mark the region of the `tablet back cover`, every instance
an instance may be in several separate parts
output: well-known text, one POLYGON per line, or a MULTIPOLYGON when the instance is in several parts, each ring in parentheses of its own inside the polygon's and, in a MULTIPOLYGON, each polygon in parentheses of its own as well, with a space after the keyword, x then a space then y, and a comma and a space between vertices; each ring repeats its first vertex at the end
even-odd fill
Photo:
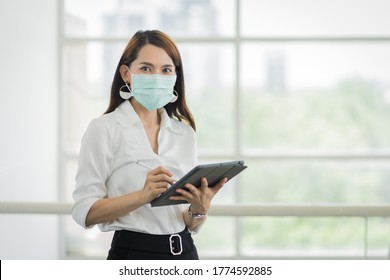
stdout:
POLYGON ((213 186, 220 180, 226 177, 228 181, 248 167, 245 166, 243 161, 234 161, 232 162, 226 162, 209 164, 201 165, 195 167, 178 181, 162 194, 151 202, 151 207, 170 205, 188 203, 187 201, 183 200, 171 200, 168 198, 179 194, 175 191, 179 188, 187 189, 183 186, 188 183, 189 183, 195 186, 200 186, 200 181, 203 176, 208 180, 209 186, 213 186))

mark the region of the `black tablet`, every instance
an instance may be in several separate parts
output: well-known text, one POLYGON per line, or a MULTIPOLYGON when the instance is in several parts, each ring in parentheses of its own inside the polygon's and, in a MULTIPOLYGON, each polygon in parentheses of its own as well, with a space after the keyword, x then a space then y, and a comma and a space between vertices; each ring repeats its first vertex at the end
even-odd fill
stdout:
POLYGON ((198 187, 202 184, 200 181, 202 177, 206 178, 210 187, 216 184, 217 182, 226 177, 229 180, 234 177, 246 168, 243 161, 234 161, 230 162, 226 162, 207 164, 199 165, 195 167, 179 180, 158 197, 151 202, 151 207, 170 205, 188 203, 187 201, 183 200, 170 200, 169 197, 179 195, 176 191, 179 188, 187 189, 183 186, 188 183, 198 187))

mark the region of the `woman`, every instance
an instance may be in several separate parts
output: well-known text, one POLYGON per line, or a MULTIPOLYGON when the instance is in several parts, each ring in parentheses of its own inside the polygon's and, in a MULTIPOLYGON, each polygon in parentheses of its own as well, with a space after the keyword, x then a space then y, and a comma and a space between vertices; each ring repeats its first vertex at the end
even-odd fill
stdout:
POLYGON ((76 179, 76 188, 73 195, 75 201, 72 211, 74 220, 87 229, 97 224, 102 231, 115 231, 107 259, 198 259, 197 251, 190 234, 198 231, 200 225, 205 221, 212 199, 225 183, 225 178, 209 189, 207 180, 203 178, 200 186, 187 185, 188 191, 180 190, 177 195, 169 198, 173 200, 185 200, 190 203, 152 208, 149 203, 174 183, 174 178, 180 178, 197 164, 195 136, 195 122, 186 104, 182 61, 175 43, 165 34, 157 30, 137 32, 127 45, 117 67, 111 89, 110 104, 104 115, 92 121, 83 137, 79 158, 79 164, 76 179))

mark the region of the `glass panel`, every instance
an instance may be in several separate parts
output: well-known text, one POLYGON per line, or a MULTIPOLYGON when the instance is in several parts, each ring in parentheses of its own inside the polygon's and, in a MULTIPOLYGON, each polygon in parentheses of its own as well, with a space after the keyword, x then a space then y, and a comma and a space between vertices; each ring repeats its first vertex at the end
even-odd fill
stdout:
POLYGON ((362 36, 369 35, 373 36, 390 35, 390 17, 387 16, 390 9, 390 2, 386 0, 359 1, 353 0, 293 0, 241 0, 241 34, 244 36, 351 36, 362 36))
POLYGON ((108 106, 111 86, 112 81, 116 67, 126 43, 108 44, 94 42, 92 43, 81 43, 66 45, 64 52, 64 80, 65 104, 64 117, 66 130, 64 134, 67 138, 65 142, 67 146, 68 151, 74 154, 79 152, 79 148, 82 136, 91 120, 103 114, 108 106))
MULTIPOLYGON (((369 258, 384 259, 390 259, 390 218, 368 218, 368 231, 367 238, 368 243, 367 250, 368 248, 367 255, 369 258)), ((390 188, 386 188, 386 192, 389 193, 390 188)))
POLYGON ((246 152, 251 153, 263 149, 340 149, 359 150, 381 148, 389 148, 390 123, 390 61, 387 56, 390 51, 390 43, 356 44, 325 44, 321 43, 301 44, 271 44, 247 43, 242 46, 241 78, 242 116, 242 141, 246 152))
POLYGON ((298 257, 301 258, 330 257, 364 258, 364 218, 302 218, 288 217, 286 218, 264 217, 262 218, 242 218, 241 223, 242 227, 241 252, 244 256, 251 256, 290 258, 298 257))
POLYGON ((235 30, 234 5, 234 0, 194 0, 190 1, 172 0, 145 1, 135 0, 128 1, 118 0, 109 0, 99 1, 99 5, 93 0, 86 0, 82 1, 74 0, 65 0, 65 34, 68 36, 85 37, 94 36, 132 36, 137 30, 154 29, 160 29, 172 36, 206 36, 210 37, 221 36, 232 36, 235 30))
POLYGON ((60 198, 62 201, 71 202, 73 203, 73 200, 72 195, 75 188, 75 179, 77 171, 78 163, 77 157, 73 159, 69 159, 66 163, 64 172, 65 176, 64 181, 64 187, 65 191, 64 196, 60 198))
POLYGON ((216 256, 222 256, 227 257, 236 255, 235 246, 236 235, 235 232, 235 219, 226 217, 216 217, 210 216, 207 221, 202 227, 200 232, 193 236, 195 243, 197 247, 200 259, 216 256))
POLYGON ((227 44, 218 45, 210 44, 179 44, 185 69, 186 89, 186 94, 190 108, 194 115, 197 125, 198 150, 200 155, 204 154, 211 155, 220 154, 227 156, 233 153, 234 143, 234 95, 236 68, 234 61, 234 50, 233 45, 227 44))
POLYGON ((246 203, 258 202, 261 203, 331 203, 364 204, 390 203, 390 192, 387 190, 390 183, 390 164, 385 162, 356 162, 352 161, 348 162, 316 161, 260 161, 250 160, 246 161, 248 168, 240 176, 241 181, 239 189, 240 193, 240 201, 246 203))

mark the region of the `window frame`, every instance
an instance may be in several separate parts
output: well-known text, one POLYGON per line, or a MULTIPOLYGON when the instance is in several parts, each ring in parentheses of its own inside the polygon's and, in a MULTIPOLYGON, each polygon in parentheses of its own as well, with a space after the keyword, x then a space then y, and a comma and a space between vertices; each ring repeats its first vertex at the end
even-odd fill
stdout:
MULTIPOLYGON (((240 69, 241 59, 241 47, 243 43, 250 42, 263 43, 320 42, 328 43, 347 42, 353 43, 382 42, 390 43, 390 36, 294 36, 270 37, 266 36, 246 37, 241 36, 241 5, 240 0, 234 0, 235 6, 235 15, 236 19, 235 36, 231 37, 174 37, 175 42, 179 44, 203 44, 232 44, 234 47, 234 62, 237 67, 235 73, 234 100, 234 118, 233 129, 235 137, 232 158, 259 160, 276 160, 291 161, 300 160, 304 161, 317 160, 327 161, 331 160, 340 161, 390 161, 390 149, 378 151, 376 150, 360 152, 338 151, 321 151, 315 152, 311 151, 297 150, 274 152, 261 151, 254 154, 247 154, 242 147, 242 141, 240 132, 242 124, 242 106, 240 97, 241 81, 240 69)), ((65 115, 66 101, 63 77, 64 71, 64 48, 67 44, 97 42, 106 43, 119 42, 124 44, 128 41, 128 37, 111 37, 107 36, 91 37, 67 36, 65 33, 65 13, 64 2, 67 0, 59 0, 58 9, 58 53, 59 57, 58 78, 58 128, 58 134, 59 148, 58 155, 59 159, 58 170, 58 185, 59 201, 64 202, 63 198, 68 196, 66 193, 65 179, 66 175, 66 165, 68 161, 73 161, 77 159, 77 154, 69 153, 66 147, 64 132, 64 127, 66 127, 65 115)), ((235 230, 235 242, 234 246, 236 253, 231 259, 246 257, 241 255, 240 244, 240 240, 242 235, 239 218, 231 216, 234 220, 235 230)), ((66 251, 66 239, 65 220, 61 216, 59 225, 60 239, 60 250, 63 254, 62 258, 68 258, 66 251)), ((219 154, 200 154, 198 158, 202 161, 219 159, 223 160, 227 157, 219 154)), ((216 256, 212 258, 223 258, 223 256, 216 256)), ((234 192, 239 192, 237 187, 234 192)), ((240 181, 238 176, 237 185, 240 181)))

